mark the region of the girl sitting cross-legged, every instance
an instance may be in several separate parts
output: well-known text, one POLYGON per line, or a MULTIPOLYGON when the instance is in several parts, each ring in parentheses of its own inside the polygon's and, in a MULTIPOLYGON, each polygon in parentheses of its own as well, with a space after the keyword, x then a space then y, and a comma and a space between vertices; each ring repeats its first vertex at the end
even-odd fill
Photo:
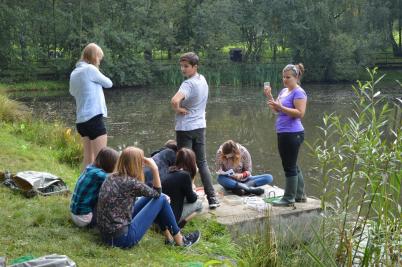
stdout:
POLYGON ((221 145, 218 150, 216 156, 216 167, 218 175, 217 182, 226 189, 231 190, 234 194, 239 195, 251 194, 260 195, 264 193, 263 189, 258 187, 272 182, 273 178, 271 174, 264 174, 255 176, 251 175, 252 169, 252 163, 250 154, 245 147, 231 140, 228 140, 221 145), (229 173, 230 169, 234 172, 229 173))
POLYGON ((201 236, 198 230, 187 235, 183 236, 177 224, 169 202, 169 197, 161 193, 161 184, 157 166, 151 158, 145 158, 144 153, 141 149, 134 147, 127 147, 122 152, 118 160, 115 173, 109 176, 103 184, 100 191, 99 196, 97 214, 97 222, 103 240, 109 245, 124 248, 128 248, 137 244, 154 222, 158 224, 166 239, 166 243, 170 244, 174 243, 180 246, 189 246, 197 242, 201 236), (153 176, 153 186, 150 187, 144 183, 143 164, 151 169, 153 176))

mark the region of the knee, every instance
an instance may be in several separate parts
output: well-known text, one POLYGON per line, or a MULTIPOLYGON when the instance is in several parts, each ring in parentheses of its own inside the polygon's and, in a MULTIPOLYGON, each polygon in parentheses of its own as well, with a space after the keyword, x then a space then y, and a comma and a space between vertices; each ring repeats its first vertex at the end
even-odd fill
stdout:
POLYGON ((218 175, 217 180, 220 185, 224 186, 227 182, 227 180, 228 178, 222 175, 218 175))
POLYGON ((270 174, 266 174, 264 177, 266 181, 267 184, 271 184, 273 181, 273 176, 270 174))
POLYGON ((169 200, 168 202, 169 197, 165 194, 161 193, 161 194, 157 200, 163 205, 170 205, 169 200))

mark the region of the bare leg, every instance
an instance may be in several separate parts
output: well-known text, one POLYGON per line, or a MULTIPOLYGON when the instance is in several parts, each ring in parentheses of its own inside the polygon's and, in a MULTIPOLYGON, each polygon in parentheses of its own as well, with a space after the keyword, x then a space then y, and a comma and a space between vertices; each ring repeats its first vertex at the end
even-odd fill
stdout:
POLYGON ((197 212, 194 212, 192 213, 184 219, 187 223, 189 221, 198 214, 197 213, 197 212))
POLYGON ((177 245, 182 246, 183 244, 183 237, 181 233, 179 232, 174 236, 173 237, 173 238, 177 245))
POLYGON ((165 235, 166 240, 173 240, 173 237, 168 229, 167 229, 163 231, 164 237, 165 235))
POLYGON ((95 159, 101 149, 107 146, 107 134, 103 134, 105 135, 98 136, 96 139, 92 140, 91 139, 91 143, 92 157, 93 157, 91 163, 95 159))
POLYGON ((92 163, 94 159, 93 155, 91 142, 93 142, 87 137, 82 137, 84 154, 83 160, 83 164, 82 169, 85 169, 88 164, 92 163))

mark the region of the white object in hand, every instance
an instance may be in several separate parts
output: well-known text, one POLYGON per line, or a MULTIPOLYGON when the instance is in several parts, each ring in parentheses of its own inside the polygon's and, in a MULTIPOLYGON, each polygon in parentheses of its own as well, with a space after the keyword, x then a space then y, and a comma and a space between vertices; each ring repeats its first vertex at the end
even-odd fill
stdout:
POLYGON ((230 169, 226 171, 220 170, 216 172, 218 175, 232 176, 235 175, 235 171, 234 173, 233 169, 230 169))

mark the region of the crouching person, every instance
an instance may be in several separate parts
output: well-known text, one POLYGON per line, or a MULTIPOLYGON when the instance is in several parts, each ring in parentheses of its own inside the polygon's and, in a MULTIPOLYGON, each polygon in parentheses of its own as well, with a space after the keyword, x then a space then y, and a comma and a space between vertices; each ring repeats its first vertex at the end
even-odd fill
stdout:
POLYGON ((175 244, 181 246, 189 246, 197 242, 200 237, 200 232, 196 231, 184 236, 181 233, 176 221, 167 196, 161 193, 161 184, 157 166, 151 158, 145 158, 142 150, 135 147, 127 147, 123 151, 118 160, 115 172, 106 179, 101 188, 97 208, 97 222, 103 241, 109 245, 124 248, 129 248, 137 244, 142 238, 154 222, 158 224, 166 239, 165 243, 170 244, 175 244), (144 183, 143 164, 151 169, 153 177, 153 186, 150 187, 144 183))
POLYGON ((105 147, 100 150, 93 163, 87 166, 78 179, 72 196, 70 208, 72 221, 79 227, 92 226, 96 225, 96 207, 99 191, 108 174, 113 172, 116 163, 118 158, 118 153, 113 148, 105 147))

